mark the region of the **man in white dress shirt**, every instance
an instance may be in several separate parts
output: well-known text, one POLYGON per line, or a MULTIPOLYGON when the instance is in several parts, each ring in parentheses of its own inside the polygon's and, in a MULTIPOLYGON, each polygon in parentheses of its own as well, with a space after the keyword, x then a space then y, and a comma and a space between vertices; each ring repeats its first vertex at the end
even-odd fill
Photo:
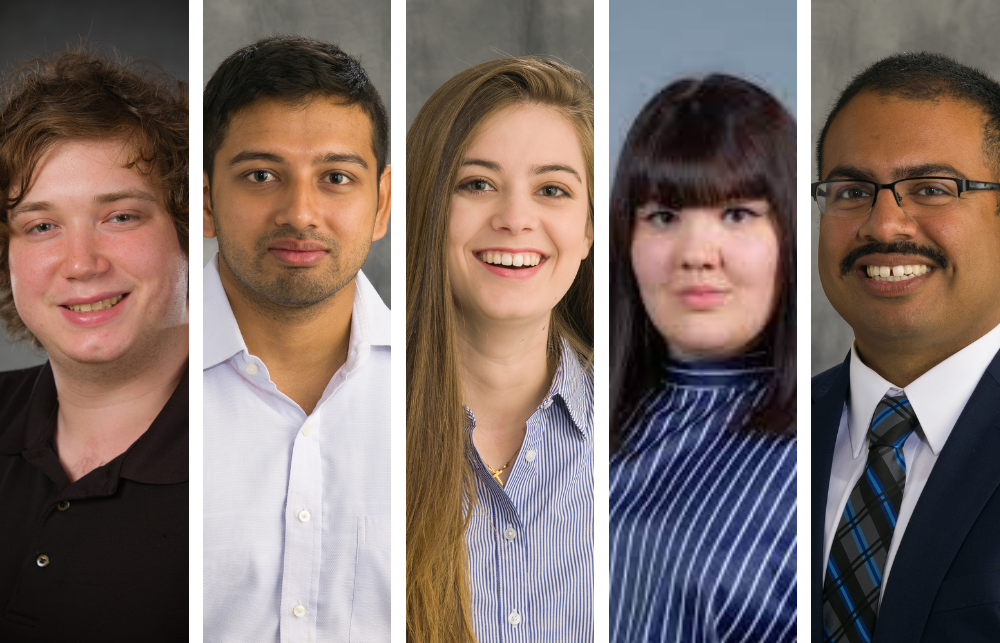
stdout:
POLYGON ((358 62, 333 45, 297 37, 265 38, 233 54, 221 64, 205 88, 204 236, 218 238, 219 252, 204 270, 204 461, 204 636, 206 641, 389 641, 389 431, 390 313, 360 270, 372 242, 386 233, 390 210, 387 115, 379 95, 358 62))
POLYGON ((844 91, 827 120, 817 147, 821 181, 812 187, 821 214, 818 266, 823 287, 832 305, 856 332, 853 348, 843 364, 813 378, 813 520, 813 641, 1000 641, 1000 381, 1000 183, 1000 85, 983 74, 937 54, 901 54, 879 61, 857 76, 844 91))

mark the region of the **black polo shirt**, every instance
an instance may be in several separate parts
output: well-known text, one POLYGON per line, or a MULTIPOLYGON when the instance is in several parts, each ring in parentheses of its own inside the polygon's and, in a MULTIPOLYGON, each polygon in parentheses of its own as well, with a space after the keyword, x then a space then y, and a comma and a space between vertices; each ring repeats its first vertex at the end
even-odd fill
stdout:
POLYGON ((150 427, 126 452, 71 484, 58 460, 53 443, 58 403, 52 369, 48 365, 0 374, 0 626, 0 641, 54 641, 147 643, 188 640, 188 380, 186 374, 150 427))

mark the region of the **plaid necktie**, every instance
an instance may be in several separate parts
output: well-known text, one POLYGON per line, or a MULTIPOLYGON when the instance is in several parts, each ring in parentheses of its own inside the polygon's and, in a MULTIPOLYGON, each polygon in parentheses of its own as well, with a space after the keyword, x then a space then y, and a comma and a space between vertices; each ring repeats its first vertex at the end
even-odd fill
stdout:
POLYGON ((824 643, 847 641, 854 643, 870 643, 877 616, 882 576, 902 498, 906 476, 906 465, 901 448, 910 433, 920 426, 904 392, 889 391, 877 406, 869 428, 869 452, 864 473, 852 490, 832 544, 823 590, 824 643))

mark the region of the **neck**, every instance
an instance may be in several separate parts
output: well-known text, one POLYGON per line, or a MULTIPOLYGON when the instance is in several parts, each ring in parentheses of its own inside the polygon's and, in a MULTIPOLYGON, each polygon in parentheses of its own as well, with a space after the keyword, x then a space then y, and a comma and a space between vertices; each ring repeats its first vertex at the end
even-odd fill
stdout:
POLYGON ((916 339, 912 337, 880 337, 872 338, 856 335, 855 342, 858 355, 866 365, 887 381, 897 387, 904 388, 935 366, 982 337, 991 330, 996 327, 1000 320, 992 320, 975 327, 959 336, 941 337, 935 341, 924 338, 916 339), (915 351, 914 346, 919 346, 921 350, 915 351))
POLYGON ((186 324, 172 330, 172 341, 165 343, 156 353, 100 365, 82 364, 53 359, 51 363, 59 401, 55 442, 60 461, 71 482, 120 455, 147 430, 175 390, 188 365, 188 328, 186 324))
POLYGON ((231 273, 220 255, 220 274, 227 297, 248 351, 266 364, 271 379, 279 390, 299 405, 307 415, 312 412, 333 376, 346 361, 350 339, 351 321, 355 291, 354 279, 334 294, 318 304, 302 308, 281 308, 269 302, 261 302, 253 293, 249 293, 231 273))
POLYGON ((494 468, 499 468, 518 452, 525 433, 525 422, 543 400, 550 386, 552 374, 550 369, 547 350, 549 319, 527 323, 483 322, 466 318, 459 314, 460 371, 464 401, 476 416, 476 429, 473 436, 474 443, 484 461, 494 468))

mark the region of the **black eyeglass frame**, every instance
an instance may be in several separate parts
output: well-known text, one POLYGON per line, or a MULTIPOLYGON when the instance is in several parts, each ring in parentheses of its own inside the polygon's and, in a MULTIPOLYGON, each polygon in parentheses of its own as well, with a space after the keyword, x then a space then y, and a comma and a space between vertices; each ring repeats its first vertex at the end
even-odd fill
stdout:
MULTIPOLYGON (((874 209, 879 192, 884 189, 889 189, 894 196, 897 206, 901 207, 902 197, 896 192, 895 187, 898 183, 910 181, 931 179, 936 180, 947 180, 956 182, 958 192, 956 197, 960 198, 962 193, 968 191, 1000 191, 1000 183, 986 182, 951 177, 929 176, 904 178, 888 184, 881 184, 873 181, 857 179, 832 179, 811 183, 811 196, 819 208, 817 192, 820 185, 829 183, 846 182, 855 182, 873 185, 875 189, 869 210, 863 213, 854 216, 865 216, 874 209)), ((820 213, 825 214, 821 208, 820 213)))

